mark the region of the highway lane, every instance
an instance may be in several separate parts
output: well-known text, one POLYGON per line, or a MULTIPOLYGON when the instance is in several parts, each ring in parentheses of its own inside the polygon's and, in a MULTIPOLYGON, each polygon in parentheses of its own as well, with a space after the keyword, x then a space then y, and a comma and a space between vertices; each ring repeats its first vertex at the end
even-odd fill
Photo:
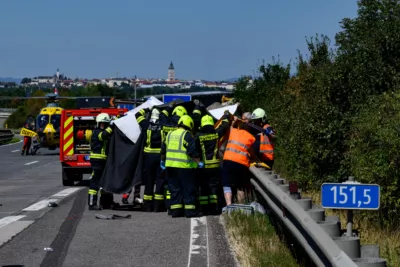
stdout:
MULTIPOLYGON (((136 210, 125 210, 115 211, 105 210, 96 212, 87 210, 87 190, 86 186, 65 187, 61 186, 61 169, 57 155, 20 156, 19 151, 21 144, 0 147, 0 203, 4 205, 0 207, 0 265, 39 266, 193 266, 235 266, 236 263, 229 248, 219 216, 188 219, 184 218, 173 219, 165 213, 146 213, 136 210), (132 218, 116 220, 102 220, 94 218, 96 213, 103 214, 131 214, 132 218), (58 207, 46 207, 49 198, 58 202, 58 207), (53 251, 44 251, 45 247, 50 247, 53 251), (13 236, 12 240, 7 242, 13 236)), ((47 150, 41 150, 42 154, 53 153, 47 150)), ((120 195, 114 198, 120 201, 120 195)))
POLYGON ((31 204, 39 200, 64 189, 61 183, 61 170, 60 163, 58 159, 58 151, 51 151, 43 149, 40 154, 33 156, 22 156, 20 153, 22 143, 18 143, 6 146, 0 146, 0 205, 0 219, 18 212, 31 204))

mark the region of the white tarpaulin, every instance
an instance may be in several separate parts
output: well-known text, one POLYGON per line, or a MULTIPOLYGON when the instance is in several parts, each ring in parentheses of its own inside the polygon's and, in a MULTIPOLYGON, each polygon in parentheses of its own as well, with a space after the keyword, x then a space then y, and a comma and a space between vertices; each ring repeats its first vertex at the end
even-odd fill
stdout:
POLYGON ((218 120, 223 116, 225 111, 227 110, 232 114, 234 114, 235 113, 237 109, 239 104, 237 102, 236 104, 223 107, 211 110, 208 110, 208 111, 214 118, 218 120))
POLYGON ((146 108, 150 108, 150 109, 154 106, 163 104, 163 102, 162 102, 156 98, 151 96, 146 102, 140 105, 132 110, 128 111, 124 117, 118 119, 114 122, 117 127, 133 142, 136 143, 137 140, 141 132, 139 125, 136 120, 135 115, 139 110, 146 108))

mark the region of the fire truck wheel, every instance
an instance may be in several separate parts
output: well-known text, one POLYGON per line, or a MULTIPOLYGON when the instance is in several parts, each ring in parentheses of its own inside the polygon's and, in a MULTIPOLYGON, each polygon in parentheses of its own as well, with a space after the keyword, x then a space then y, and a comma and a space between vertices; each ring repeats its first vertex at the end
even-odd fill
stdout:
POLYGON ((73 177, 74 178, 72 174, 67 172, 63 167, 62 174, 62 180, 63 186, 72 186, 74 185, 74 181, 73 177))

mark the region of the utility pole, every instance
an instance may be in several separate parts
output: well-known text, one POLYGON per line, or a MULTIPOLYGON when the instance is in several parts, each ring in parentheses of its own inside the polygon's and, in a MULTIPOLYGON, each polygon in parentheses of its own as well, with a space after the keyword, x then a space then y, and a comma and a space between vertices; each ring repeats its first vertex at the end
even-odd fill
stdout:
POLYGON ((136 99, 137 95, 136 92, 137 94, 136 85, 136 78, 137 80, 136 76, 135 74, 134 81, 134 97, 135 101, 134 99, 135 107, 136 109, 137 104, 137 100, 136 99))

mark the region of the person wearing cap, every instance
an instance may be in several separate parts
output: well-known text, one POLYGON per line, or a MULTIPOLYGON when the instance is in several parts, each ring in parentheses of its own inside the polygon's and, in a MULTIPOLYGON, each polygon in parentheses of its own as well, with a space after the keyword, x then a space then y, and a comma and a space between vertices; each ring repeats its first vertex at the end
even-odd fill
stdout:
POLYGON ((161 149, 161 159, 160 166, 165 169, 168 177, 168 187, 171 193, 170 206, 169 214, 173 217, 180 217, 184 215, 186 217, 196 217, 198 214, 196 208, 196 182, 195 169, 198 167, 202 168, 205 164, 200 161, 200 154, 196 147, 195 140, 191 132, 193 130, 194 124, 193 119, 187 115, 180 116, 178 123, 178 129, 169 132, 166 137, 161 149))
POLYGON ((219 208, 218 201, 219 197, 218 194, 220 182, 220 160, 218 144, 219 140, 229 130, 230 122, 229 124, 230 115, 227 111, 221 119, 221 123, 215 130, 214 125, 214 119, 210 115, 206 115, 201 118, 201 123, 199 131, 196 134, 196 144, 199 152, 201 150, 201 161, 205 164, 204 168, 199 171, 199 181, 200 189, 198 201, 199 205, 199 210, 204 214, 210 214, 215 215, 219 213, 219 208))
POLYGON ((252 116, 252 120, 254 124, 258 126, 263 127, 264 132, 256 135, 256 140, 253 147, 255 152, 259 157, 260 160, 266 164, 272 169, 274 162, 274 141, 276 137, 275 132, 271 125, 268 123, 266 113, 262 108, 258 108, 253 111, 252 116))

